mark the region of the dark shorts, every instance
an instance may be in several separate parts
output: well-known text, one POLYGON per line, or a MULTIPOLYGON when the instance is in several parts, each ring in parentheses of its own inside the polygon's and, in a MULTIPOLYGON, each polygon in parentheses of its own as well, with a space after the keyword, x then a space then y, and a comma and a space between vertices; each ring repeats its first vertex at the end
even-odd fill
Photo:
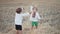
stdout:
POLYGON ((15 25, 16 30, 22 30, 22 25, 15 25))

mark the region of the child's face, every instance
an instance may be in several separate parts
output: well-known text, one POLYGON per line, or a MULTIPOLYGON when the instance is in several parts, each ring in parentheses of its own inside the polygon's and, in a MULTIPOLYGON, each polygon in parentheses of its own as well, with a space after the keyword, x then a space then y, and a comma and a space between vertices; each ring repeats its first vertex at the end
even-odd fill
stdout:
POLYGON ((35 8, 34 7, 33 12, 36 12, 38 10, 35 8))

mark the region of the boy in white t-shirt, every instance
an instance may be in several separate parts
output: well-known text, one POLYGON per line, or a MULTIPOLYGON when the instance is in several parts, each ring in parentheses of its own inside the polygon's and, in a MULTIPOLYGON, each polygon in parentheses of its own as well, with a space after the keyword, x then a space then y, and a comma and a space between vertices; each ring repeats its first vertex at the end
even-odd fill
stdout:
POLYGON ((36 28, 36 30, 38 26, 38 22, 41 18, 39 15, 38 11, 37 13, 37 8, 35 7, 33 7, 32 10, 30 17, 30 21, 32 22, 32 29, 33 29, 35 25, 36 28))
POLYGON ((22 26, 23 16, 28 16, 30 14, 28 13, 20 13, 22 12, 22 8, 18 8, 16 9, 15 20, 15 27, 17 31, 17 33, 15 34, 22 34, 22 26))

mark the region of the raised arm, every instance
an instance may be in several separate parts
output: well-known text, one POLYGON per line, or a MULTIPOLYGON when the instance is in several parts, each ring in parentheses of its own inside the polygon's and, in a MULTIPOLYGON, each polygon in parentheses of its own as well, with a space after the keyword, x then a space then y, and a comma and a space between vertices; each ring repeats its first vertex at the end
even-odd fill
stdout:
POLYGON ((40 21, 41 17, 39 14, 39 13, 37 13, 37 16, 40 21))
POLYGON ((42 23, 43 20, 39 14, 37 14, 38 18, 40 23, 42 23))
POLYGON ((29 16, 31 14, 27 13, 23 13, 22 16, 29 16))

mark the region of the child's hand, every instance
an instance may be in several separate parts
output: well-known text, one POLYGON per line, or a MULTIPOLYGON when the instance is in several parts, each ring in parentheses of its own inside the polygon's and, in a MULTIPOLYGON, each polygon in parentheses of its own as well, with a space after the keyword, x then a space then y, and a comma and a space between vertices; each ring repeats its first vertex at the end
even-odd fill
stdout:
POLYGON ((42 20, 38 21, 41 23, 44 21, 42 20))

